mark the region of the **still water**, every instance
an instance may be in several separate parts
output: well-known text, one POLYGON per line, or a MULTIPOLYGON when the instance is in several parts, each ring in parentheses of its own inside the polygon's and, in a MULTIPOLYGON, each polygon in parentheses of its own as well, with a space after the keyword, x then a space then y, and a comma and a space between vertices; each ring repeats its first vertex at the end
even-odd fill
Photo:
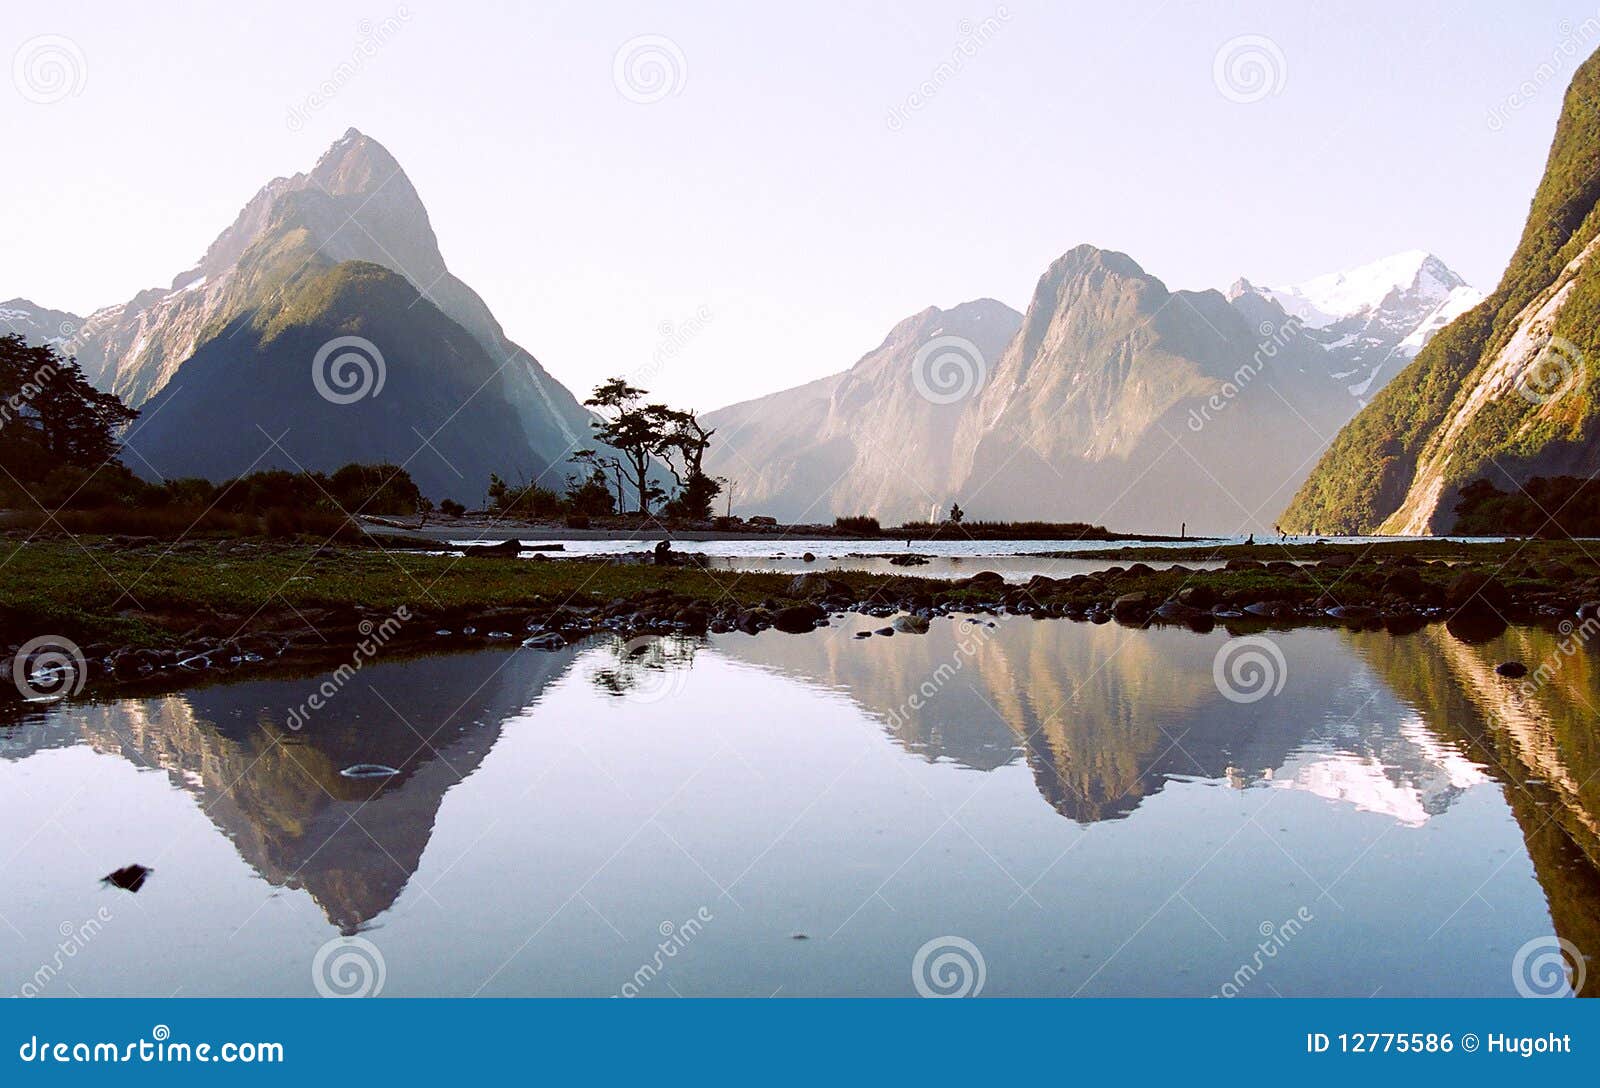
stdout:
POLYGON ((1564 654, 1559 634, 1517 629, 1472 646, 1436 626, 1407 637, 1329 630, 1269 632, 1265 682, 1243 691, 1214 669, 1230 635, 1028 620, 936 620, 928 636, 851 637, 882 622, 851 616, 811 635, 760 634, 463 654, 368 665, 298 732, 282 723, 327 674, 235 681, 159 697, 39 708, 0 727, 0 806, 10 863, 0 898, 0 986, 47 995, 301 995, 361 988, 392 995, 908 995, 942 986, 997 995, 1511 995, 1532 984, 1564 988, 1574 972, 1528 979, 1557 937, 1590 954, 1600 946, 1600 749, 1594 728, 1600 678, 1586 649, 1564 654), (1506 658, 1555 663, 1537 686, 1496 678, 1493 665, 1506 658), (136 893, 100 881, 130 863, 153 870, 136 893))

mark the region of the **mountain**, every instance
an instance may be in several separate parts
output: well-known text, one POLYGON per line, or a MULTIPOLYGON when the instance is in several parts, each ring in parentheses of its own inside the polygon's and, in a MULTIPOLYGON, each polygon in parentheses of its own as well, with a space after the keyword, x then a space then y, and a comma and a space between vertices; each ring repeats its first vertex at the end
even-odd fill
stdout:
MULTIPOLYGON (((895 325, 883 342, 846 371, 811 383, 713 412, 705 420, 718 431, 708 454, 708 471, 734 480, 734 498, 742 507, 780 513, 785 519, 818 521, 855 513, 924 517, 950 493, 954 435, 969 405, 962 399, 937 404, 922 395, 914 378, 918 369, 917 352, 944 336, 971 343, 982 360, 997 359, 1021 324, 1021 315, 998 301, 982 299, 944 310, 931 307, 895 325), (920 480, 930 491, 920 496, 907 480, 920 480), (915 458, 915 471, 902 466, 908 458, 915 458)), ((935 360, 924 360, 924 386, 937 379, 935 360)))
POLYGON ((926 517, 958 500, 972 517, 1077 519, 1161 532, 1264 530, 1327 439, 1358 405, 1330 376, 1326 350, 1276 302, 1253 291, 1231 302, 1217 291, 1172 292, 1126 255, 1083 245, 1062 256, 1041 278, 1023 318, 991 299, 914 315, 847 372, 707 415, 719 432, 710 461, 712 471, 736 480, 735 501, 747 511, 814 520, 867 512, 887 521, 926 517))
POLYGON ((1282 516, 1286 527, 1327 532, 1431 533, 1450 530, 1461 486, 1484 476, 1501 489, 1537 476, 1590 476, 1600 469, 1600 420, 1588 359, 1600 359, 1600 274, 1593 268, 1600 229, 1600 53, 1580 65, 1568 90, 1547 163, 1518 246, 1494 294, 1450 324, 1342 431, 1282 516))
POLYGON ((1305 325, 1310 336, 1329 351, 1331 374, 1357 398, 1368 398, 1414 357, 1435 333, 1481 300, 1483 296, 1435 256, 1423 250, 1410 250, 1346 271, 1327 274, 1287 288, 1259 287, 1242 278, 1229 290, 1230 300, 1252 292, 1275 302, 1305 325))
POLYGON ((22 298, 15 298, 0 304, 0 335, 19 334, 31 345, 49 345, 68 351, 83 321, 82 317, 68 312, 49 309, 22 298))
MULTIPOLYGON (((404 462, 427 494, 480 497, 489 473, 555 482, 565 476, 565 456, 589 437, 588 412, 527 351, 510 341, 479 295, 447 270, 422 200, 395 159, 377 142, 352 128, 329 148, 310 172, 272 180, 251 199, 193 267, 122 304, 95 311, 65 343, 91 379, 145 413, 130 435, 128 462, 136 471, 217 479, 256 467, 331 469, 354 459, 404 462), (359 337, 374 344, 382 361, 367 358, 368 393, 360 360, 337 350, 318 361, 318 350, 339 337, 359 337), (325 388, 353 403, 333 403, 313 381, 314 364, 325 388)), ((18 320, 52 322, 18 306, 18 320)))

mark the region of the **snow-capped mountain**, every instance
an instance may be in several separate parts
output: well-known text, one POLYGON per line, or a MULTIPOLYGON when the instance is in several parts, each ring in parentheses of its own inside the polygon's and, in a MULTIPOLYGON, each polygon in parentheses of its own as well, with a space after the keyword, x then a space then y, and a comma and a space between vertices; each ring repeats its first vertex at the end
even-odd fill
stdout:
POLYGON ((1368 399, 1409 361, 1435 333, 1482 300, 1483 295, 1432 254, 1422 250, 1409 250, 1345 271, 1328 274, 1282 288, 1259 286, 1240 278, 1229 291, 1230 300, 1251 293, 1277 303, 1287 313, 1302 322, 1311 338, 1324 346, 1330 354, 1330 374, 1359 399, 1368 399))

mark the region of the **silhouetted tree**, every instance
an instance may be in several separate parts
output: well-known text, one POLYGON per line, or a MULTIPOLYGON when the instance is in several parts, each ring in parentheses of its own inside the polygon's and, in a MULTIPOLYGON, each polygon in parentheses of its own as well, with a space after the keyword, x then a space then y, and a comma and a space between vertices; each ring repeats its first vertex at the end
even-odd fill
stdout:
POLYGON ((17 482, 33 483, 66 466, 94 470, 116 458, 121 449, 116 433, 139 415, 113 394, 94 389, 73 357, 62 356, 53 346, 29 346, 19 334, 0 337, 0 464, 17 482))

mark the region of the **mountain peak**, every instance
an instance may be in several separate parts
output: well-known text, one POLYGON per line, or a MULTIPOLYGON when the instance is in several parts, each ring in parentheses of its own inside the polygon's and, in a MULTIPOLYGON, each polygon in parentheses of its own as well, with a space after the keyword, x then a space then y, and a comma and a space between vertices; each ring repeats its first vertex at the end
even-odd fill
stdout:
POLYGON ((381 143, 351 127, 326 150, 308 176, 311 182, 331 196, 341 196, 367 193, 383 186, 402 171, 399 163, 381 143))

